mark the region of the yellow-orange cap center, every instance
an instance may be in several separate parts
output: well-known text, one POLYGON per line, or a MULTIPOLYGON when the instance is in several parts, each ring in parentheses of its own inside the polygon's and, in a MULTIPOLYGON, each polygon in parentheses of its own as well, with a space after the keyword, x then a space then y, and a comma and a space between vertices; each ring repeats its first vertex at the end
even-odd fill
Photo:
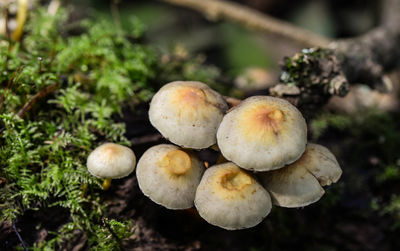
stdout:
POLYGON ((193 87, 183 87, 177 91, 177 95, 176 97, 180 102, 181 103, 194 106, 196 105, 203 104, 206 100, 206 96, 203 90, 193 87))
POLYGON ((244 199, 255 191, 254 187, 253 189, 254 182, 253 178, 244 171, 236 167, 232 168, 225 168, 221 167, 215 174, 212 179, 211 186, 211 190, 223 200, 246 200, 244 199))
POLYGON ((191 166, 191 160, 189 155, 185 152, 181 150, 175 150, 171 151, 162 158, 161 162, 161 166, 166 169, 169 173, 176 175, 182 175, 186 173, 190 170, 191 166))
POLYGON ((121 153, 121 147, 117 145, 109 143, 108 143, 103 146, 102 150, 105 156, 109 159, 111 159, 117 156, 121 153))
POLYGON ((283 119, 283 114, 280 110, 266 111, 260 110, 254 113, 253 122, 254 122, 256 127, 260 127, 266 129, 277 131, 279 130, 279 126, 281 122, 283 119))
POLYGON ((221 186, 226 189, 229 190, 241 190, 248 185, 252 184, 252 179, 246 173, 239 171, 232 171, 227 173, 221 177, 221 186))
POLYGON ((212 96, 208 96, 207 90, 204 90, 200 88, 189 86, 181 86, 175 89, 174 89, 169 99, 172 105, 174 106, 172 110, 176 111, 177 120, 178 122, 182 121, 185 123, 206 123, 212 120, 215 116, 215 112, 219 110, 217 108, 214 104, 214 100, 212 96))
POLYGON ((245 109, 241 111, 238 123, 238 128, 246 139, 253 142, 263 142, 267 144, 275 144, 276 140, 276 136, 282 132, 285 120, 285 116, 283 112, 279 109, 272 107, 268 106, 261 104, 263 105, 254 105, 245 109))

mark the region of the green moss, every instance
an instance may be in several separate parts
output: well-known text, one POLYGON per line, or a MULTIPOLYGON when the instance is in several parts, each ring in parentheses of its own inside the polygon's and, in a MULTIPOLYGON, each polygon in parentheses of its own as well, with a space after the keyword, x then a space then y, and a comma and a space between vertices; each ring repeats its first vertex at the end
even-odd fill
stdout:
MULTIPOLYGON (((342 185, 344 190, 349 194, 358 194, 359 197, 369 200, 370 208, 358 212, 370 217, 375 211, 380 215, 389 214, 397 223, 400 216, 399 182, 400 178, 400 157, 398 145, 400 141, 400 133, 398 129, 400 125, 399 113, 391 113, 370 109, 357 114, 347 115, 324 113, 320 115, 311 121, 311 130, 314 141, 320 139, 330 140, 329 135, 335 135, 336 138, 342 138, 334 150, 339 153, 339 157, 343 162, 341 164, 344 171, 342 185)), ((397 229, 400 227, 399 223, 387 226, 390 230, 392 227, 397 229)))
POLYGON ((301 53, 296 54, 292 57, 286 57, 284 61, 283 70, 284 70, 281 76, 281 81, 286 84, 291 85, 303 86, 320 85, 324 84, 322 79, 317 78, 317 74, 322 70, 319 70, 320 66, 319 61, 327 58, 332 55, 332 51, 327 49, 320 48, 316 49, 310 48, 312 49, 303 49, 301 53))
POLYGON ((3 40, 0 44, 0 127, 2 131, 0 135, 0 176, 2 181, 0 185, 0 221, 14 221, 28 211, 46 208, 64 208, 69 214, 69 220, 61 225, 57 232, 51 232, 44 243, 36 243, 35 249, 56 250, 75 235, 78 230, 86 236, 91 250, 118 250, 120 241, 131 234, 134 223, 130 221, 106 220, 106 207, 103 201, 100 181, 89 174, 85 165, 87 157, 91 150, 103 142, 110 141, 126 145, 130 144, 125 135, 125 123, 115 122, 122 113, 122 107, 133 107, 140 102, 148 102, 158 84, 154 84, 158 80, 168 81, 158 76, 175 74, 176 78, 182 78, 177 69, 187 69, 188 65, 193 69, 184 71, 186 78, 214 80, 208 68, 188 59, 178 61, 173 69, 162 63, 157 52, 149 46, 139 43, 137 39, 143 31, 143 26, 137 19, 133 19, 129 30, 119 30, 100 16, 99 19, 83 21, 80 29, 85 31, 77 36, 68 36, 70 31, 66 22, 68 14, 63 8, 54 16, 47 15, 44 9, 40 8, 31 13, 29 23, 25 28, 25 35, 21 43, 14 43, 3 40), (46 95, 40 95, 46 87, 57 85, 56 89, 46 95), (15 114, 31 102, 22 118, 15 114))

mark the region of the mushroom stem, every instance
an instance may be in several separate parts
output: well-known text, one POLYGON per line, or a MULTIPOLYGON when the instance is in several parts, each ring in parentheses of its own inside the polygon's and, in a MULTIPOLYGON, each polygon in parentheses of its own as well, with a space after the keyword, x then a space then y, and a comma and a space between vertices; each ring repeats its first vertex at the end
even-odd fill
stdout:
POLYGON ((224 100, 225 100, 229 107, 230 108, 234 107, 240 104, 242 100, 232 97, 228 96, 223 96, 224 100))
POLYGON ((103 190, 108 190, 111 185, 112 178, 111 180, 111 178, 107 178, 103 180, 102 186, 103 190))
POLYGON ((23 32, 23 28, 27 17, 28 1, 29 0, 19 0, 18 3, 17 22, 17 26, 15 30, 12 34, 11 36, 14 41, 19 41, 21 38, 23 32))

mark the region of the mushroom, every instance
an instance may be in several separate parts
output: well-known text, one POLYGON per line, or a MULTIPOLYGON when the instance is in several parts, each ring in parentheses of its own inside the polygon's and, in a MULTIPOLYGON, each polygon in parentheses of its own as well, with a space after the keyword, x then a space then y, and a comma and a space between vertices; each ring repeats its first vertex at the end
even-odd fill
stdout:
POLYGON ((164 85, 154 96, 150 104, 149 115, 151 124, 166 138, 177 145, 188 148, 199 149, 206 148, 216 143, 216 131, 228 107, 222 96, 203 83, 191 81, 177 81, 164 85))
POLYGON ((103 185, 103 189, 106 190, 110 187, 111 183, 111 179, 117 179, 122 178, 127 176, 135 169, 136 159, 134 152, 128 147, 113 143, 106 143, 101 145, 91 152, 87 159, 87 167, 89 172, 94 176, 100 178, 105 178, 103 185))
POLYGON ((218 145, 224 157, 245 169, 257 171, 265 171, 277 169, 295 161, 301 156, 305 149, 307 138, 307 129, 305 120, 297 108, 292 105, 288 102, 282 99, 266 96, 254 96, 244 100, 237 106, 231 109, 224 117, 219 127, 217 134, 217 139, 218 145))
POLYGON ((308 143, 305 152, 301 158, 297 162, 302 165, 306 166, 306 167, 319 182, 321 186, 325 186, 330 185, 337 182, 340 178, 342 174, 342 170, 335 156, 331 153, 329 149, 323 146, 318 144, 308 143))
POLYGON ((283 207, 300 207, 309 205, 319 200, 325 192, 322 186, 329 185, 334 182, 337 182, 341 175, 342 171, 334 155, 326 148, 320 145, 309 143, 304 154, 299 160, 283 168, 261 174, 261 179, 264 186, 270 193, 274 204, 283 207))
POLYGON ((269 213, 271 209, 271 198, 267 191, 248 173, 240 168, 232 162, 212 166, 206 170, 196 192, 195 205, 201 217, 211 224, 229 230, 233 230, 253 227, 261 222, 269 213))
POLYGON ((271 74, 267 69, 260 67, 248 67, 238 76, 234 79, 234 84, 236 88, 243 91, 248 92, 260 90, 269 88, 275 84, 274 81, 276 77, 271 74))
POLYGON ((139 160, 136 173, 139 186, 143 193, 153 201, 169 209, 186 209, 193 206, 196 189, 199 183, 204 170, 204 164, 192 153, 173 145, 165 144, 161 144, 148 149, 139 160))

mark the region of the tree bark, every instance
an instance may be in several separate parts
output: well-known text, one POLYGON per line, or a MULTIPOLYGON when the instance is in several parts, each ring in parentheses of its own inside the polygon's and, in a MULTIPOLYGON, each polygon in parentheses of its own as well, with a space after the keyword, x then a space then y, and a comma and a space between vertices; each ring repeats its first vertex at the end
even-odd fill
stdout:
POLYGON ((391 81, 384 75, 400 65, 400 0, 386 0, 383 6, 382 17, 382 22, 380 26, 361 36, 343 40, 332 40, 297 27, 285 22, 268 16, 262 13, 236 3, 220 0, 160 0, 162 1, 196 10, 213 20, 223 18, 237 22, 253 29, 279 35, 315 48, 305 49, 289 58, 285 58, 282 68, 281 82, 270 89, 270 94, 288 99, 302 110, 310 113, 328 102, 329 98, 334 95, 345 96, 349 90, 348 83, 363 83, 375 88, 383 90, 388 89, 391 81))

